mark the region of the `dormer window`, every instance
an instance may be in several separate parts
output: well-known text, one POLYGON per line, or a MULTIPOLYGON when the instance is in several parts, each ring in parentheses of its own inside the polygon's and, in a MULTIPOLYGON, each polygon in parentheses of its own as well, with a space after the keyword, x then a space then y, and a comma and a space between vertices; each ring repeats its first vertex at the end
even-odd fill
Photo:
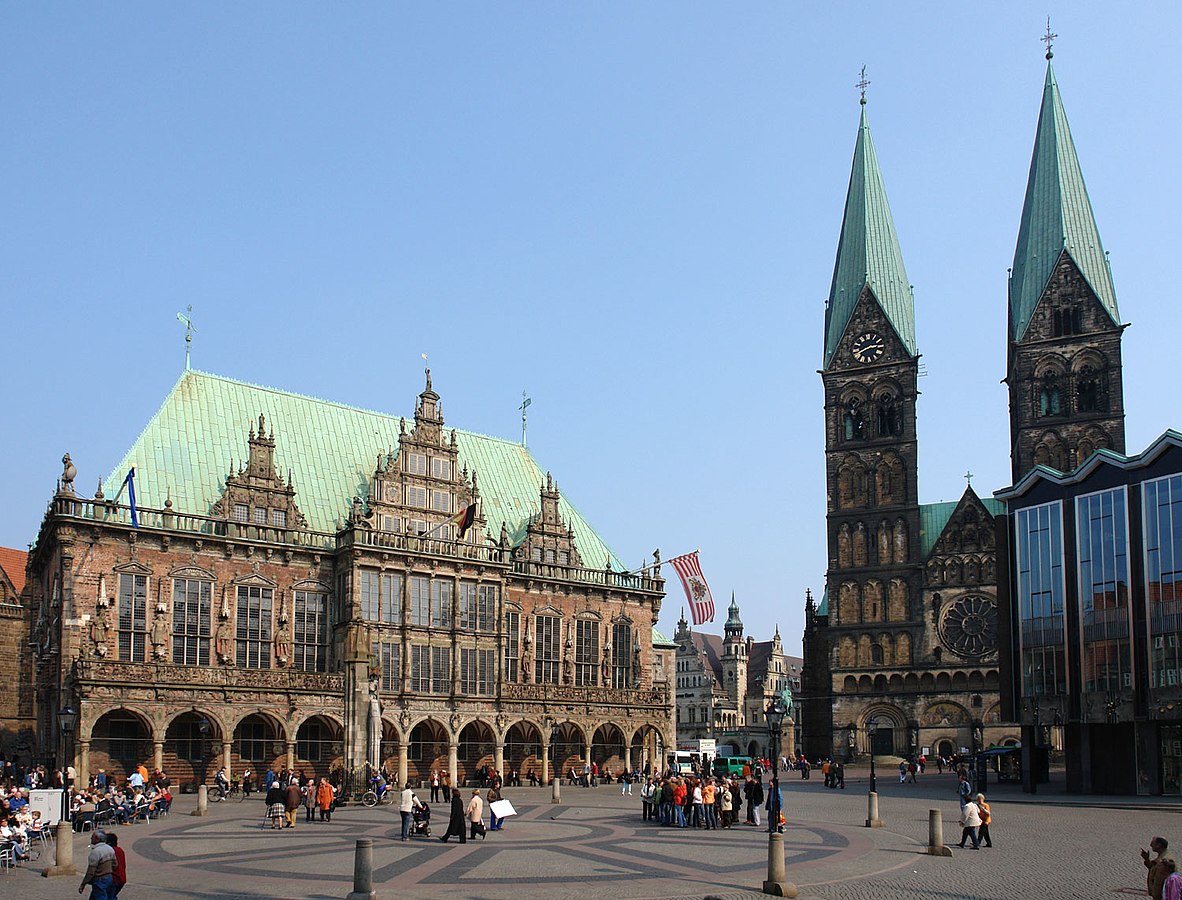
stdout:
POLYGON ((447 480, 451 480, 452 476, 451 460, 434 456, 431 460, 432 476, 438 479, 447 480))
POLYGON ((249 520, 249 507, 245 504, 234 504, 234 521, 242 523, 247 523, 249 520))

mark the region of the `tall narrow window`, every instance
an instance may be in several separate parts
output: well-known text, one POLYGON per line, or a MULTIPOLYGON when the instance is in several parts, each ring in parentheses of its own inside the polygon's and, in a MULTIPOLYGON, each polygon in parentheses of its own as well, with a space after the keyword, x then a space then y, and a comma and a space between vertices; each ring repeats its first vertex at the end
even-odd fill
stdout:
POLYGON ((430 656, 430 647, 423 645, 411 645, 411 690, 420 693, 430 692, 431 663, 430 656))
POLYGON ((479 649, 477 662, 478 670, 476 692, 482 695, 490 695, 495 692, 494 688, 496 677, 496 657, 495 650, 489 649, 479 649))
POLYGON ((431 692, 438 694, 450 694, 452 689, 451 656, 451 647, 432 646, 431 651, 431 692))
POLYGON ((632 666, 633 648, 631 623, 621 622, 613 625, 612 670, 612 688, 627 688, 633 686, 632 666))
POLYGON ((505 679, 507 683, 517 683, 519 676, 520 650, 520 614, 516 612, 508 612, 505 616, 505 643, 504 647, 505 663, 505 679))
POLYGON ((146 657, 146 636, 147 632, 146 615, 148 584, 148 577, 144 575, 120 574, 119 581, 118 636, 119 658, 126 661, 143 662, 146 657))
POLYGON ((431 626, 437 628, 450 628, 452 624, 452 582, 444 579, 436 579, 431 581, 431 626))
POLYGON ((322 672, 327 670, 328 641, 328 596, 322 592, 296 591, 294 595, 294 667, 308 671, 322 672))
POLYGON ((600 663, 599 656, 599 622, 595 620, 578 619, 576 623, 575 650, 575 684, 579 686, 597 686, 600 663))
POLYGON ((379 572, 363 569, 359 573, 359 590, 360 612, 361 618, 367 621, 380 621, 379 589, 379 572))
POLYGON ((536 657, 535 666, 535 682, 557 684, 559 680, 559 671, 561 647, 561 619, 555 616, 539 615, 535 618, 536 657))
POLYGON ((1124 487, 1082 497, 1077 500, 1077 525, 1079 580, 1078 589, 1082 630, 1082 685, 1085 692, 1118 692, 1132 688, 1132 676, 1128 574, 1128 546, 1124 487))
POLYGON ((1055 502, 1016 511, 1015 520, 1015 538, 1018 576, 1017 597, 1023 689, 1023 696, 1030 697, 1067 693, 1063 557, 1061 504, 1055 502))
POLYGON ((495 631, 496 614, 499 591, 498 585, 492 584, 480 584, 478 591, 477 631, 491 633, 495 631))
POLYGON ((477 691, 477 653, 476 649, 462 648, 460 652, 460 673, 461 693, 465 695, 474 695, 477 691))
POLYGON ((430 625, 430 579, 422 576, 412 576, 409 580, 410 625, 426 627, 430 625))
POLYGON ((380 579, 380 595, 381 621, 391 624, 401 624, 402 618, 402 588, 403 580, 402 575, 393 573, 383 573, 380 579))
POLYGON ((173 663, 181 665, 208 665, 210 653, 211 617, 211 582, 174 578, 173 593, 173 663))
POLYGON ((271 664, 272 612, 273 589, 254 586, 239 586, 237 592, 236 645, 236 661, 238 666, 244 668, 269 668, 271 664))
POLYGON ((457 605, 457 627, 463 631, 475 631, 477 627, 477 585, 472 582, 461 581, 458 586, 457 605))
POLYGON ((401 673, 400 644, 384 642, 379 645, 375 654, 379 659, 381 670, 381 690, 386 693, 401 693, 401 673))

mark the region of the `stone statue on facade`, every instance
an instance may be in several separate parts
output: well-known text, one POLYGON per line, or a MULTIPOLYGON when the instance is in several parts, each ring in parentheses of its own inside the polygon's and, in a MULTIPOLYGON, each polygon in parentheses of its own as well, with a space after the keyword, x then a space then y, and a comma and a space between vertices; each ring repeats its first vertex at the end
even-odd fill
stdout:
POLYGON ((292 645, 291 644, 291 634, 286 624, 282 624, 277 630, 275 636, 274 641, 276 661, 280 665, 287 665, 291 658, 292 645))
POLYGON ((214 643, 217 660, 224 665, 231 665, 233 658, 233 642, 232 629, 228 616, 223 615, 220 620, 215 633, 214 643))
POLYGON ((74 493, 73 484, 77 471, 72 461, 69 453, 65 453, 62 459, 63 467, 61 478, 60 492, 70 494, 74 493))
POLYGON ((96 657, 105 658, 109 653, 108 639, 110 628, 107 606, 98 606, 90 624, 90 631, 91 649, 96 657))
POLYGON ((367 727, 367 744, 368 752, 367 756, 371 766, 376 770, 381 769, 381 741, 382 735, 381 702, 379 694, 380 681, 376 678, 372 678, 369 683, 370 693, 367 727))
POLYGON ((154 615, 150 635, 152 647, 152 655, 155 660, 168 660, 168 645, 171 629, 166 617, 166 612, 157 607, 154 615))

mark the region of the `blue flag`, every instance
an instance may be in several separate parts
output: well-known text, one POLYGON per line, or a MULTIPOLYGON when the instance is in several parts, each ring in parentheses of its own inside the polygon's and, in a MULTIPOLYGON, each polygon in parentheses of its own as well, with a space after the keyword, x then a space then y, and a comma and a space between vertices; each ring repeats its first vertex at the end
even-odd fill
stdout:
POLYGON ((134 481, 134 476, 135 470, 133 466, 127 475, 123 484, 128 490, 131 522, 134 528, 138 528, 138 521, 135 494, 134 481))

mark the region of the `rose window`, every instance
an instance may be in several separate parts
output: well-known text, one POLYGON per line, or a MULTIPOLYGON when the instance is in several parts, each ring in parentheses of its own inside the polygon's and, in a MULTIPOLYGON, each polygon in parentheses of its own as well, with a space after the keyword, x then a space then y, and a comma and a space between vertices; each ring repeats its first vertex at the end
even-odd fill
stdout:
POLYGON ((968 594, 960 597, 948 604, 942 614, 939 626, 940 639, 949 649, 963 657, 981 657, 996 650, 997 609, 995 598, 977 594, 968 594))

